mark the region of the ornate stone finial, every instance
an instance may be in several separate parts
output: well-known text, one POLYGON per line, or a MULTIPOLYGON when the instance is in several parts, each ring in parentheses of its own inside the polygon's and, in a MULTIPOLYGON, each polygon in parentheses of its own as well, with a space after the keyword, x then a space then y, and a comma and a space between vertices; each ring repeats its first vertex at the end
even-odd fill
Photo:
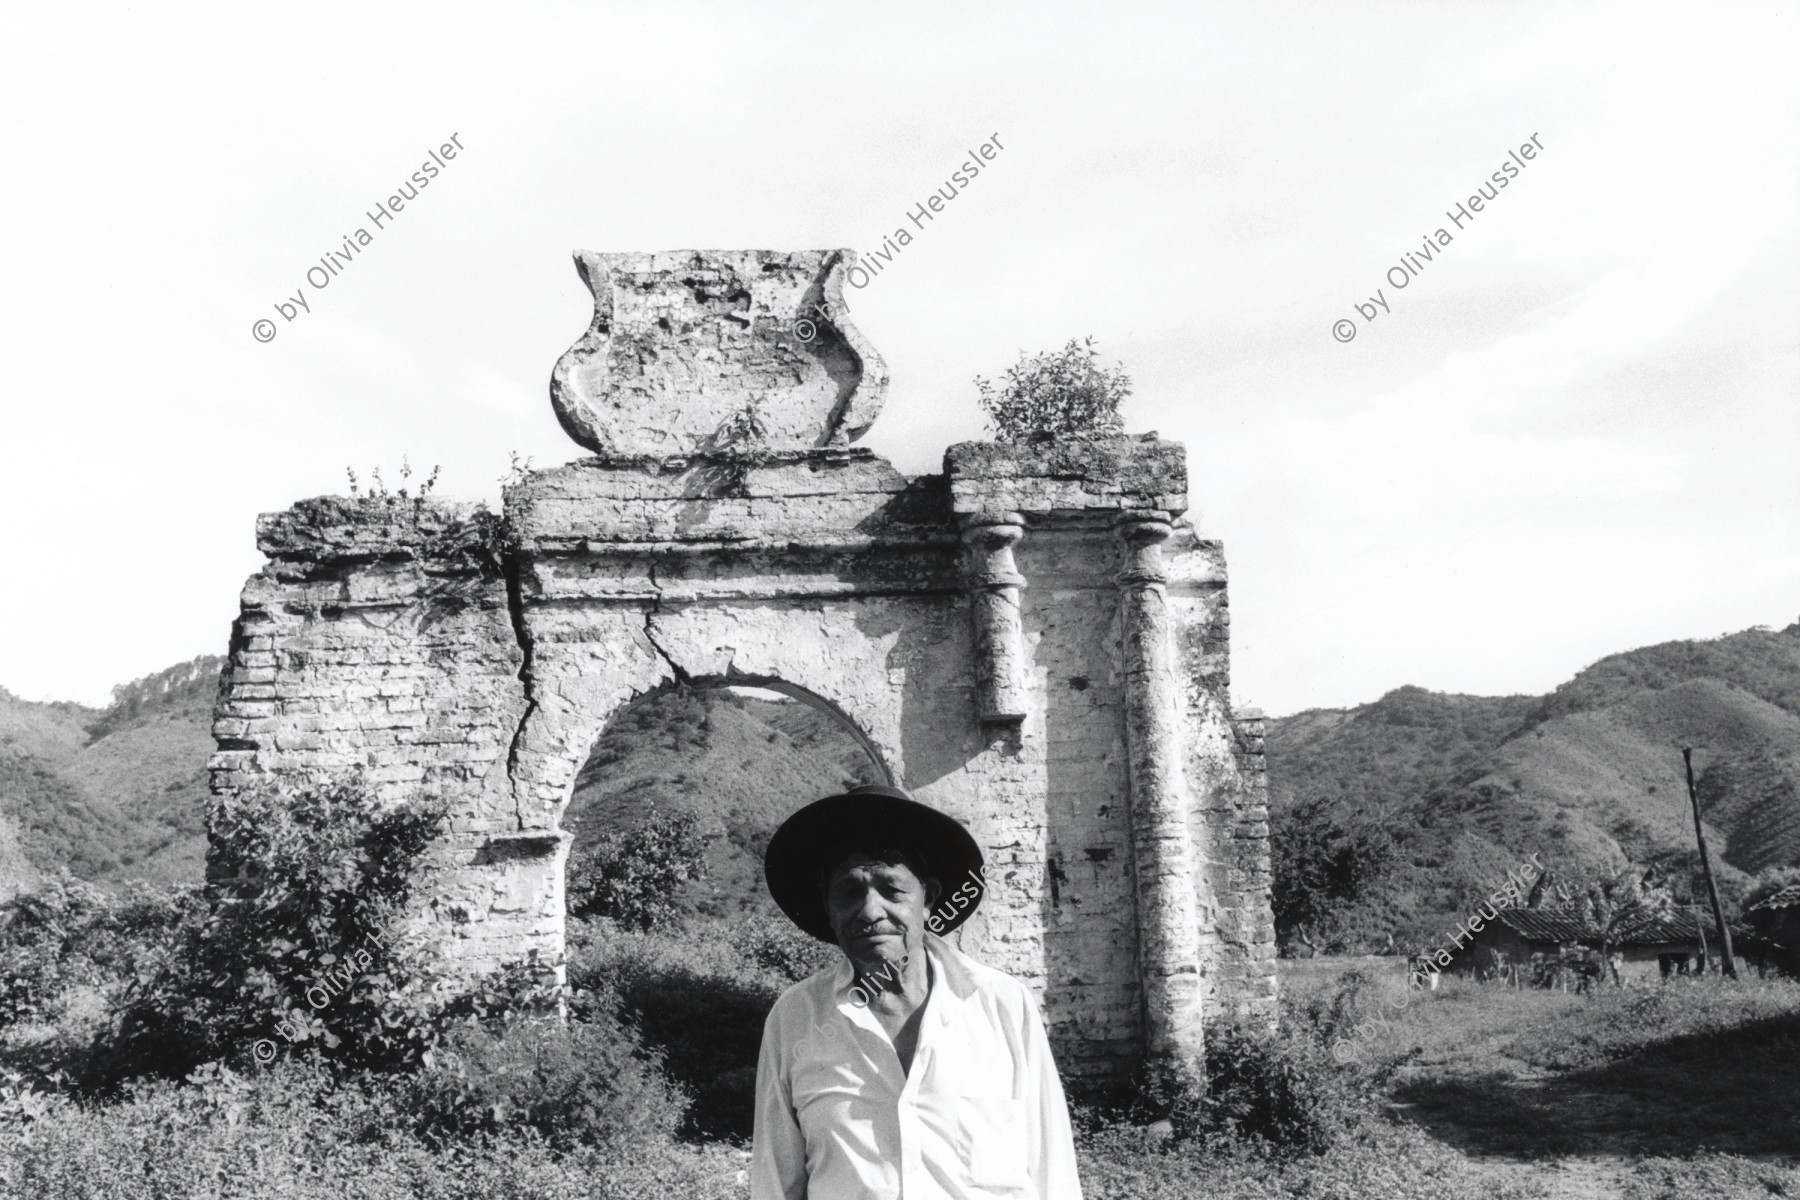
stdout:
POLYGON ((575 265, 596 300, 589 331, 556 363, 551 382, 551 401, 566 433, 603 457, 669 457, 744 449, 795 450, 845 444, 865 432, 883 405, 887 381, 886 364, 851 324, 842 296, 843 278, 856 259, 851 250, 767 251, 577 252, 575 265))

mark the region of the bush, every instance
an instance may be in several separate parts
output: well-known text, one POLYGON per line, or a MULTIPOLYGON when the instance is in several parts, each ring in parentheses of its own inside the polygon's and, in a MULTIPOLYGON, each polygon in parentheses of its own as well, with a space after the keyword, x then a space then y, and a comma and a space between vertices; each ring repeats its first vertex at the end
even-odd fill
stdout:
POLYGON ((1326 1046, 1350 1038, 1374 1016, 1380 1008, 1376 981, 1365 969, 1358 967, 1345 970, 1333 984, 1309 994, 1298 995, 1291 989, 1285 990, 1280 999, 1284 1026, 1294 1033, 1326 1046))
POLYGON ((0 1026, 48 1020, 69 991, 80 986, 109 989, 126 984, 201 918, 204 906, 197 888, 158 890, 137 886, 118 898, 64 873, 57 880, 0 904, 0 1026))
POLYGON ((631 928, 650 929, 666 923, 678 910, 676 890, 685 881, 707 878, 706 850, 708 843, 719 835, 720 830, 703 825, 697 814, 652 814, 629 831, 605 833, 572 855, 566 872, 568 914, 577 917, 603 916, 631 928))
POLYGON ((1364 1125, 1372 1114, 1370 1102, 1372 1091, 1362 1070, 1334 1062, 1321 1043, 1307 1036, 1274 1034, 1238 1023, 1222 1023, 1206 1031, 1207 1090, 1203 1099, 1189 1111, 1172 1114, 1176 1135, 1204 1139, 1218 1137, 1259 1142, 1274 1148, 1321 1154, 1364 1125))
POLYGON ((788 980, 797 982, 838 961, 842 953, 836 946, 822 942, 801 931, 787 919, 756 915, 739 924, 732 933, 730 944, 735 952, 759 968, 788 980))
POLYGON ((215 867, 227 873, 210 914, 187 929, 157 962, 143 965, 128 989, 124 1005, 97 1049, 94 1084, 105 1088, 139 1075, 186 1076, 201 1064, 220 1060, 244 1064, 259 1042, 274 1048, 272 1033, 353 1067, 391 1069, 416 1063, 437 1037, 435 1019, 443 1004, 430 985, 425 954, 403 943, 398 922, 412 894, 416 862, 442 823, 442 811, 382 804, 357 781, 288 791, 259 790, 217 799, 208 815, 215 867))
POLYGON ((59 1200, 236 1200, 257 1195, 302 1200, 640 1200, 645 1197, 710 1197, 743 1194, 730 1183, 743 1164, 724 1148, 686 1147, 647 1138, 616 1152, 583 1146, 560 1152, 532 1129, 435 1145, 416 1135, 403 1090, 392 1076, 368 1076, 348 1085, 328 1072, 289 1062, 248 1076, 212 1067, 181 1084, 159 1081, 129 1087, 115 1104, 79 1106, 58 1101, 24 1127, 0 1131, 0 1196, 55 1197, 59 1200))
POLYGON ((553 1019, 523 1022, 498 1031, 480 1026, 461 1026, 434 1056, 433 1066, 408 1080, 402 1090, 406 1110, 416 1114, 418 1132, 433 1144, 442 1145, 474 1136, 534 1131, 555 1149, 566 1150, 581 1145, 618 1152, 649 1139, 670 1137, 682 1121, 687 1098, 662 1075, 660 1056, 643 1048, 634 1031, 610 1011, 602 1010, 567 1026, 553 1019))
POLYGON ((621 1014, 637 1026, 646 1044, 661 1051, 667 1074, 693 1097, 683 1135, 738 1140, 748 1139, 753 1108, 753 1084, 763 1024, 775 1000, 791 979, 759 965, 733 944, 755 940, 740 927, 711 922, 684 929, 680 935, 621 929, 609 921, 572 923, 569 980, 575 991, 571 1003, 578 1011, 617 995, 621 1014))
MULTIPOLYGON (((1277 1033, 1236 1019, 1208 1025, 1205 1038, 1205 1087, 1201 1089, 1167 1067, 1151 1066, 1136 1073, 1126 1088, 1077 1109, 1076 1124, 1091 1138, 1109 1130, 1164 1123, 1173 1136, 1171 1145, 1216 1153, 1248 1152, 1275 1156, 1319 1154, 1372 1127, 1373 1103, 1386 1073, 1334 1061, 1317 1027, 1299 1021, 1277 1033)), ((1357 1000, 1339 1005, 1345 1015, 1354 1011, 1357 1000)))
POLYGON ((1124 429, 1119 407, 1132 388, 1122 366, 1107 372, 1097 365, 1098 354, 1090 337, 1084 341, 1071 340, 1062 350, 1022 358, 1007 372, 1003 387, 977 376, 978 402, 1001 442, 1024 442, 1036 435, 1116 435, 1124 429))

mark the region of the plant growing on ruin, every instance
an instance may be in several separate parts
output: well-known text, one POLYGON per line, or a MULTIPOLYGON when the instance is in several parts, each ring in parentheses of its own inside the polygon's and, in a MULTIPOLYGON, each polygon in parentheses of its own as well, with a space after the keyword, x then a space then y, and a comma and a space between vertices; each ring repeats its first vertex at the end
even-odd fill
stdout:
POLYGON ((1121 365, 1108 370, 1100 366, 1092 338, 1070 340, 1062 350, 1021 357, 999 385, 977 375, 978 402, 1001 442, 1025 442, 1037 435, 1117 435, 1124 430, 1119 406, 1132 390, 1130 381, 1121 365))
POLYGON ((509 454, 509 466, 507 471, 498 481, 504 490, 518 486, 528 480, 532 473, 533 456, 523 456, 513 449, 509 454))
POLYGON ((385 483, 379 465, 372 469, 366 491, 353 467, 346 466, 346 472, 352 497, 376 500, 414 500, 415 504, 422 504, 435 488, 441 471, 441 466, 434 466, 429 474, 417 487, 415 493, 410 482, 414 473, 407 456, 403 455, 400 471, 401 484, 391 491, 385 483))

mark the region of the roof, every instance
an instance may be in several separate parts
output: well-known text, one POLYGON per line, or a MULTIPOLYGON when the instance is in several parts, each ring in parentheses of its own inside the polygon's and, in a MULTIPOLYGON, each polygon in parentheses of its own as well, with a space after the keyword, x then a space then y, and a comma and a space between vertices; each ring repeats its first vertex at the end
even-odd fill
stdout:
MULTIPOLYGON (((1599 933, 1587 924, 1574 910, 1565 908, 1505 908, 1495 918, 1526 940, 1550 943, 1594 942, 1599 940, 1599 933)), ((1678 909, 1665 915, 1652 917, 1621 929, 1611 940, 1614 946, 1635 946, 1695 942, 1701 939, 1699 919, 1692 910, 1678 909)))
POLYGON ((1554 909, 1505 908, 1498 913, 1497 920, 1528 940, 1554 942, 1575 942, 1589 937, 1587 926, 1571 911, 1554 909))
POLYGON ((1752 905, 1746 911, 1750 912, 1800 906, 1800 882, 1785 887, 1752 905))
POLYGON ((1640 945, 1699 941, 1702 937, 1698 913, 1688 909, 1676 909, 1666 914, 1649 918, 1624 930, 1613 940, 1620 945, 1640 945))

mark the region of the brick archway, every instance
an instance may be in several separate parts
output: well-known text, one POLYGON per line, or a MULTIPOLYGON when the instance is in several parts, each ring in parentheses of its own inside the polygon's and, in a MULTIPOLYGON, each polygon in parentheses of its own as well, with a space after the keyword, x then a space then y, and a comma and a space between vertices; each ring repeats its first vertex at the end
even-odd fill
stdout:
MULTIPOLYGON (((251 776, 314 778, 357 768, 386 796, 437 796, 452 812, 417 922, 440 945, 445 973, 468 977, 535 950, 559 960, 563 943, 563 813, 575 777, 608 718, 634 698, 681 681, 708 679, 799 688, 839 712, 901 786, 965 822, 989 855, 989 891, 962 944, 1038 992, 1064 1069, 1081 1078, 1116 1078, 1146 1058, 1195 1060, 1209 1015, 1235 1010, 1274 1020, 1275 980, 1260 724, 1230 711, 1224 555, 1188 523, 1184 450, 1151 437, 951 446, 941 475, 908 478, 871 453, 839 444, 757 445, 593 457, 525 476, 507 489, 503 517, 447 502, 320 498, 259 519, 258 543, 270 561, 246 586, 215 720, 214 790, 229 793, 251 776)), ((556 376, 585 436, 603 445, 631 397, 593 363, 638 386, 649 367, 618 364, 618 353, 642 353, 675 389, 665 322, 626 340, 619 325, 670 287, 697 322, 714 321, 745 379, 784 379, 817 353, 819 401, 873 419, 854 397, 859 338, 828 336, 842 301, 805 271, 841 272, 843 260, 781 255, 769 274, 789 290, 721 289, 718 281, 755 265, 741 253, 686 278, 685 257, 628 256, 589 282, 618 291, 556 376), (803 302, 821 324, 820 348, 797 344, 784 304, 803 302)), ((786 401, 747 391, 747 402, 786 420, 786 401)))

